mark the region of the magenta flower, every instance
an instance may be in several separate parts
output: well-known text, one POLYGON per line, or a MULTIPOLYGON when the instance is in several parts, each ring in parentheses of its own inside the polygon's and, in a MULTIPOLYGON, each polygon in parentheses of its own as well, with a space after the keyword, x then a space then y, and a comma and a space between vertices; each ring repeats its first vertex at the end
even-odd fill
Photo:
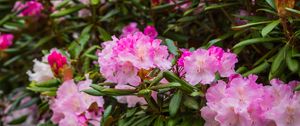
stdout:
POLYGON ((177 62, 178 66, 183 67, 184 67, 184 58, 191 55, 193 53, 186 49, 181 49, 182 53, 180 57, 177 62))
POLYGON ((66 56, 62 55, 57 49, 52 49, 50 52, 50 53, 47 58, 48 59, 48 63, 49 63, 51 67, 53 72, 57 75, 58 75, 60 70, 62 70, 65 65, 67 65, 67 60, 66 56))
POLYGON ((23 3, 19 1, 15 3, 14 10, 16 11, 20 11, 22 12, 18 15, 21 16, 40 16, 41 14, 41 12, 44 8, 42 4, 35 0, 30 0, 32 1, 28 1, 24 3, 23 3))
POLYGON ((141 82, 141 78, 137 75, 139 70, 150 70, 154 68, 158 68, 164 70, 171 68, 171 62, 167 59, 169 55, 168 51, 166 46, 160 45, 162 40, 157 39, 153 39, 146 35, 140 32, 136 32, 136 33, 128 35, 120 39, 113 37, 113 41, 106 42, 102 45, 104 49, 98 54, 99 58, 100 71, 107 80, 105 81, 121 84, 126 84, 128 83, 136 86, 141 82))
POLYGON ((158 34, 154 26, 147 26, 144 30, 144 34, 147 35, 152 38, 156 38, 158 34))
POLYGON ((0 37, 0 50, 2 50, 6 49, 10 46, 12 45, 14 37, 13 34, 1 34, 0 37))
MULTIPOLYGON (((61 126, 81 126, 86 125, 89 123, 91 123, 95 125, 100 125, 100 121, 102 116, 103 108, 104 101, 102 97, 98 97, 89 95, 82 92, 81 91, 85 89, 89 89, 89 85, 93 82, 91 80, 87 80, 79 82, 77 85, 74 82, 74 80, 68 80, 63 83, 58 89, 56 98, 50 103, 50 108, 53 112, 53 115, 51 119, 53 123, 58 124, 61 126), (97 105, 98 109, 93 110, 89 109, 92 105, 96 105, 97 105)), ((91 108, 95 108, 95 106, 94 107, 91 108)))

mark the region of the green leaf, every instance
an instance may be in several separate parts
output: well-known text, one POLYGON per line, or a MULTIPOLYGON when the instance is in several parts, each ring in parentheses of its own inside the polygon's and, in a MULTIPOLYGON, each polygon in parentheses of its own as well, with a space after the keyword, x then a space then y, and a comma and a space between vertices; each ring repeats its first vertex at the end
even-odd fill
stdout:
POLYGON ((173 96, 170 102, 169 107, 169 113, 171 117, 174 117, 178 111, 181 103, 182 95, 183 95, 181 91, 177 91, 173 96))
POLYGON ((219 42, 221 42, 221 41, 226 39, 233 35, 235 32, 231 31, 229 32, 228 32, 225 34, 215 39, 209 41, 206 46, 208 48, 213 45, 214 45, 219 42))
POLYGON ((57 88, 55 87, 27 87, 27 89, 35 92, 39 92, 50 91, 57 91, 57 88))
POLYGON ((284 8, 289 11, 300 15, 300 11, 292 8, 284 8))
POLYGON ((57 79, 53 79, 39 83, 36 83, 35 86, 40 87, 55 87, 59 85, 60 83, 61 82, 57 79))
POLYGON ((100 2, 100 0, 90 0, 92 5, 98 5, 100 2))
POLYGON ((48 35, 50 36, 46 36, 41 39, 34 45, 33 49, 36 49, 48 42, 55 37, 52 35, 48 35))
POLYGON ((18 55, 10 59, 5 62, 4 62, 3 66, 7 66, 20 59, 21 57, 22 59, 22 55, 18 55))
POLYGON ((169 71, 165 71, 164 73, 164 77, 170 82, 177 82, 181 84, 180 88, 183 90, 184 90, 191 93, 192 92, 193 92, 194 87, 193 87, 185 81, 176 76, 175 74, 169 71))
POLYGON ((61 2, 55 7, 55 10, 59 10, 67 5, 71 0, 65 0, 61 2))
POLYGON ((104 41, 112 40, 111 39, 111 35, 104 29, 100 27, 97 27, 98 30, 100 34, 100 38, 104 41))
POLYGON ((95 96, 102 96, 106 95, 94 89, 84 89, 86 90, 81 90, 84 92, 90 95, 95 96))
POLYGON ((176 45, 175 45, 173 40, 169 39, 166 39, 165 41, 167 45, 170 52, 175 55, 178 55, 178 49, 176 45))
POLYGON ((222 4, 213 4, 208 6, 204 8, 204 11, 213 10, 213 9, 217 9, 230 6, 239 4, 237 3, 226 3, 222 4))
POLYGON ((251 74, 257 74, 262 72, 263 71, 264 71, 270 67, 270 64, 269 63, 265 61, 265 62, 261 64, 253 69, 243 74, 243 76, 247 76, 251 74))
POLYGON ((203 97, 206 95, 204 93, 200 91, 195 91, 197 92, 192 92, 190 95, 194 97, 198 96, 203 97))
POLYGON ((177 20, 178 22, 182 23, 186 22, 190 22, 197 19, 197 17, 195 16, 187 16, 183 17, 177 20))
POLYGON ((263 37, 264 37, 276 27, 280 22, 280 20, 276 20, 272 22, 262 29, 261 33, 263 37))
POLYGON ((20 124, 26 121, 27 117, 27 115, 23 115, 25 116, 22 116, 9 122, 8 124, 11 125, 15 125, 20 124))
POLYGON ((65 9, 51 14, 50 17, 53 18, 57 18, 65 16, 71 14, 80 10, 86 6, 82 4, 80 4, 75 6, 74 6, 70 8, 65 9))
POLYGON ((298 91, 300 90, 300 85, 299 85, 293 90, 298 91))
POLYGON ((114 96, 127 95, 131 94, 136 93, 136 91, 131 89, 119 89, 105 88, 101 86, 94 84, 92 84, 89 86, 96 90, 100 92, 101 93, 108 95, 114 96))
POLYGON ((185 97, 184 98, 184 102, 183 103, 186 107, 196 110, 200 109, 199 108, 198 102, 193 98, 188 96, 187 96, 185 97))
POLYGON ((115 10, 112 10, 107 13, 105 13, 107 14, 103 16, 100 20, 101 21, 106 21, 111 17, 119 13, 119 10, 113 9, 115 10))
POLYGON ((275 2, 274 4, 274 0, 266 0, 267 3, 274 9, 276 9, 275 2))
POLYGON ((275 58, 272 64, 271 69, 269 75, 269 80, 273 78, 276 73, 280 68, 281 65, 284 65, 282 64, 285 58, 285 56, 287 45, 281 49, 275 58))
POLYGON ((162 118, 162 116, 158 116, 158 117, 155 121, 153 126, 164 126, 163 116, 162 118))
POLYGON ((248 39, 240 42, 233 47, 234 49, 237 48, 253 44, 261 43, 274 42, 282 42, 280 41, 284 39, 282 38, 254 38, 252 39, 248 39))
POLYGON ((272 22, 273 21, 263 21, 259 22, 249 23, 243 25, 235 26, 232 27, 232 29, 241 29, 252 26, 256 25, 265 24, 272 22))
POLYGON ((103 124, 105 124, 108 118, 112 111, 112 105, 110 105, 107 107, 106 108, 104 112, 102 120, 103 124))
POLYGON ((296 73, 298 71, 299 67, 299 62, 295 59, 292 58, 292 50, 288 50, 287 57, 286 58, 286 62, 289 69, 290 70, 294 73, 296 73))
POLYGON ((196 8, 191 8, 193 9, 190 9, 184 12, 183 16, 186 16, 193 12, 196 8))

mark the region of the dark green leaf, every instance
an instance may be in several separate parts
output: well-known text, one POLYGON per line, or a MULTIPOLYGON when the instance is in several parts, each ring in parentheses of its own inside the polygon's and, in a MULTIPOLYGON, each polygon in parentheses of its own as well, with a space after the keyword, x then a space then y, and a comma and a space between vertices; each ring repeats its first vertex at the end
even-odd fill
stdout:
POLYGON ((282 38, 255 38, 251 39, 248 39, 240 42, 233 47, 234 49, 237 48, 249 45, 260 43, 275 42, 280 42, 284 39, 282 38))
POLYGON ((85 5, 81 4, 74 6, 60 11, 53 13, 49 16, 52 18, 57 18, 65 16, 73 13, 76 12, 85 7, 85 5))
POLYGON ((243 74, 243 76, 247 76, 251 74, 256 74, 261 73, 261 72, 266 70, 266 69, 270 67, 268 66, 270 66, 268 62, 265 61, 265 62, 251 70, 243 74))
POLYGON ((175 116, 179 109, 181 102, 182 97, 182 93, 181 91, 177 91, 173 96, 170 102, 169 107, 169 113, 171 117, 175 116))
POLYGON ((264 37, 276 27, 280 22, 280 20, 276 20, 272 22, 262 29, 261 33, 263 37, 264 37))

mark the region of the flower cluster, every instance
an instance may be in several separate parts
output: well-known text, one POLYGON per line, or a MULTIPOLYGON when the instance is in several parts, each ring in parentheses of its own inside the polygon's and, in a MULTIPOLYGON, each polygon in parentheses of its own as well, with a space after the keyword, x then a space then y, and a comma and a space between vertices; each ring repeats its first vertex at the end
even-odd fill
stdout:
POLYGON ((88 89, 90 84, 93 82, 90 79, 83 81, 80 82, 76 85, 73 80, 69 80, 64 82, 58 89, 56 98, 54 99, 50 105, 50 109, 53 111, 53 115, 51 119, 55 124, 59 124, 61 126, 87 126, 89 122, 91 124, 92 124, 96 126, 100 125, 100 121, 102 116, 103 108, 104 101, 102 97, 91 96, 81 91, 85 89, 88 89))
POLYGON ((107 82, 113 82, 119 84, 126 84, 128 83, 137 86, 141 82, 141 78, 137 75, 140 70, 150 70, 154 68, 158 68, 162 70, 170 69, 171 65, 170 61, 167 59, 169 55, 168 51, 166 46, 161 45, 161 40, 152 38, 156 37, 157 33, 152 30, 156 30, 152 28, 146 28, 149 35, 140 32, 135 29, 135 24, 130 24, 129 26, 124 28, 122 36, 124 36, 119 39, 114 36, 112 41, 104 42, 102 45, 104 49, 98 54, 99 58, 100 71, 107 80, 107 82))
POLYGON ((35 0, 30 0, 32 1, 28 1, 24 3, 23 3, 19 1, 16 2, 14 6, 14 10, 17 11, 21 11, 19 15, 20 16, 39 16, 41 15, 41 11, 44 9, 43 5, 39 2, 35 0))
POLYGON ((219 81, 211 87, 208 90, 206 94, 207 105, 201 109, 201 114, 206 122, 205 126, 217 126, 222 125, 227 126, 231 125, 248 126, 268 126, 276 124, 278 126, 295 126, 299 124, 298 118, 300 114, 299 108, 300 102, 299 94, 293 92, 294 86, 295 88, 297 82, 293 81, 287 84, 275 79, 271 81, 272 86, 264 86, 261 84, 256 83, 257 76, 251 75, 247 79, 240 76, 235 76, 229 80, 228 85, 223 81, 219 81))
POLYGON ((66 67, 68 64, 66 56, 62 55, 56 48, 53 49, 51 49, 50 54, 46 55, 42 58, 42 61, 40 61, 36 59, 33 60, 34 64, 33 69, 33 73, 32 71, 28 71, 27 73, 29 77, 29 80, 32 81, 41 82, 49 80, 60 74, 66 74, 61 72, 64 72, 66 67))
POLYGON ((1 34, 0 37, 0 50, 2 50, 6 49, 10 46, 12 45, 12 40, 13 42, 14 36, 11 34, 1 34))
POLYGON ((184 67, 183 72, 185 73, 185 77, 187 81, 193 85, 200 83, 205 84, 209 84, 214 81, 216 72, 218 72, 219 73, 221 77, 228 77, 233 74, 235 73, 234 70, 235 63, 238 61, 235 54, 229 52, 225 52, 222 48, 213 46, 214 47, 210 47, 208 50, 202 49, 198 49, 192 52, 191 52, 187 50, 183 50, 183 54, 182 55, 179 59, 178 61, 178 65, 184 67))

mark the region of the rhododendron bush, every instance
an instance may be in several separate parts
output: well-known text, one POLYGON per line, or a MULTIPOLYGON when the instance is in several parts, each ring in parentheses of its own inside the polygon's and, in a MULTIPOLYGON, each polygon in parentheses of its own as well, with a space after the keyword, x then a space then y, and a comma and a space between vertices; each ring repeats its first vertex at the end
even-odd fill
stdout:
POLYGON ((299 22, 300 8, 300 2, 295 0, 119 0, 0 0, 0 126, 14 125, 23 126, 161 126, 300 126, 300 67, 299 54, 300 26, 299 22))

